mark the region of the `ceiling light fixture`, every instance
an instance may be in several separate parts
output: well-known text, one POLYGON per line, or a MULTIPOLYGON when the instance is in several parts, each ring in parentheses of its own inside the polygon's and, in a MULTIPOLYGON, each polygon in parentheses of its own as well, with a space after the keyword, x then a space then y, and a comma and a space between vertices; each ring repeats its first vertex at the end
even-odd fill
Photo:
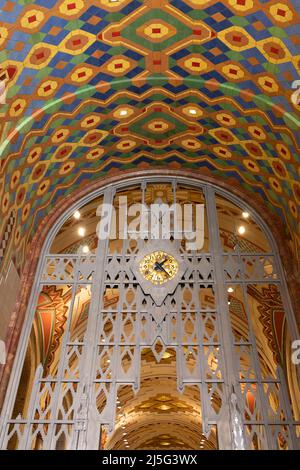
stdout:
POLYGON ((78 210, 76 210, 73 215, 73 216, 76 220, 80 219, 81 215, 80 211, 78 210))
POLYGON ((79 227, 78 230, 78 235, 82 237, 85 235, 86 231, 84 227, 79 227))
POLYGON ((189 108, 189 113, 192 115, 196 115, 197 114, 197 110, 195 108, 191 108, 190 110, 189 108))
POLYGON ((243 235, 245 232, 246 231, 245 226, 241 225, 240 227, 239 225, 238 232, 240 235, 243 235))
POLYGON ((121 110, 120 112, 120 116, 126 116, 128 114, 127 110, 121 110))
POLYGON ((231 287, 228 287, 227 292, 229 293, 231 293, 235 290, 231 287))
POLYGON ((246 219, 250 216, 249 212, 245 212, 247 211, 243 212, 242 213, 242 217, 246 219))
POLYGON ((83 253, 89 253, 90 250, 89 249, 88 245, 84 245, 82 249, 83 253))

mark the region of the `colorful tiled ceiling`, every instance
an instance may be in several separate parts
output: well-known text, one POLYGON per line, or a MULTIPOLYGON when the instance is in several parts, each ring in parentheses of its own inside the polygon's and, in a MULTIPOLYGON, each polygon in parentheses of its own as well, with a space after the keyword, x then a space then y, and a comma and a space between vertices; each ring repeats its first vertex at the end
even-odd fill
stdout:
POLYGON ((246 193, 265 203, 268 211, 281 217, 296 252, 299 246, 300 175, 299 170, 299 106, 293 103, 293 82, 299 78, 300 58, 299 19, 299 0, 290 0, 284 3, 273 0, 226 0, 144 1, 116 0, 64 0, 8 1, 0 0, 0 79, 5 82, 7 90, 6 105, 1 105, 1 163, 0 184, 1 210, 0 229, 4 230, 11 213, 16 213, 14 240, 18 265, 23 264, 25 247, 39 221, 61 197, 112 171, 160 165, 196 169, 200 174, 209 172, 220 179, 226 178, 246 193), (196 111, 192 116, 189 111, 191 107, 196 111), (127 115, 119 114, 126 109, 127 115))

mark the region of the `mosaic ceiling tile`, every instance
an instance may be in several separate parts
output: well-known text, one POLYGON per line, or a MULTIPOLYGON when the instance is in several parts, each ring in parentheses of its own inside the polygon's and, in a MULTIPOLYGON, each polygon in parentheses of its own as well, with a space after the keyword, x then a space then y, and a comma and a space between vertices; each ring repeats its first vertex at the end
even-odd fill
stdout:
POLYGON ((300 66, 299 1, 213 0, 120 0, 113 2, 106 0, 37 0, 32 2, 0 0, 0 79, 6 86, 6 104, 1 105, 0 115, 1 155, 0 180, 1 214, 0 235, 12 210, 16 212, 15 241, 20 262, 25 259, 25 247, 42 217, 63 196, 80 186, 115 171, 160 165, 208 172, 221 178, 230 177, 240 189, 265 202, 268 211, 280 217, 296 251, 300 246, 299 223, 299 118, 300 104, 292 99, 295 94, 294 81, 298 79, 300 66))

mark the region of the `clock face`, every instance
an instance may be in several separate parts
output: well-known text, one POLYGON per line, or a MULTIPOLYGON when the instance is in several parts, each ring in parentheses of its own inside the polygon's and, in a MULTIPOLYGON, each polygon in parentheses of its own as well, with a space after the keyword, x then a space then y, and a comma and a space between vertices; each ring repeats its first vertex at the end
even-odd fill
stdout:
POLYGON ((139 264, 139 268, 140 272, 144 277, 155 285, 161 285, 167 282, 175 277, 179 269, 179 265, 175 258, 171 255, 163 251, 154 251, 153 253, 147 254, 139 264))

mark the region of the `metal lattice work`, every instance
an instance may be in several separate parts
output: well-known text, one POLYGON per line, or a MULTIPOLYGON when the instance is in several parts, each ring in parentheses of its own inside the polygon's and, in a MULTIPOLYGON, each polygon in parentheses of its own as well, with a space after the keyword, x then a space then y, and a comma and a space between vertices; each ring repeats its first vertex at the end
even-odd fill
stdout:
MULTIPOLYGON (((142 352, 149 348, 158 364, 171 347, 176 358, 177 389, 181 393, 188 387, 196 387, 200 402, 199 431, 207 440, 211 434, 220 449, 293 449, 299 445, 296 430, 298 416, 291 406, 291 395, 296 392, 290 389, 285 376, 283 359, 272 328, 274 313, 291 335, 295 330, 287 293, 278 258, 259 225, 253 225, 253 233, 260 233, 263 239, 259 250, 259 238, 244 240, 227 228, 231 217, 229 204, 224 210, 221 196, 210 186, 198 187, 181 179, 160 181, 153 179, 128 188, 130 196, 129 209, 139 200, 149 206, 158 196, 164 204, 191 202, 204 204, 205 225, 203 246, 193 251, 187 248, 187 240, 174 237, 174 226, 169 236, 153 242, 150 236, 142 239, 127 239, 119 235, 113 240, 100 238, 95 254, 81 254, 79 241, 73 241, 79 254, 49 254, 50 237, 40 264, 2 415, 1 449, 99 449, 105 447, 103 433, 110 438, 121 427, 117 412, 118 390, 123 386, 130 386, 136 395, 141 390, 141 370, 142 352), (153 252, 157 242, 164 253, 172 253, 179 266, 177 280, 160 290, 141 279, 137 262, 143 254, 153 252), (25 400, 19 402, 22 392, 25 400)), ((103 194, 103 202, 114 208, 108 218, 108 229, 112 230, 114 210, 121 211, 118 197, 127 191, 125 182, 121 187, 108 187, 103 194)))

